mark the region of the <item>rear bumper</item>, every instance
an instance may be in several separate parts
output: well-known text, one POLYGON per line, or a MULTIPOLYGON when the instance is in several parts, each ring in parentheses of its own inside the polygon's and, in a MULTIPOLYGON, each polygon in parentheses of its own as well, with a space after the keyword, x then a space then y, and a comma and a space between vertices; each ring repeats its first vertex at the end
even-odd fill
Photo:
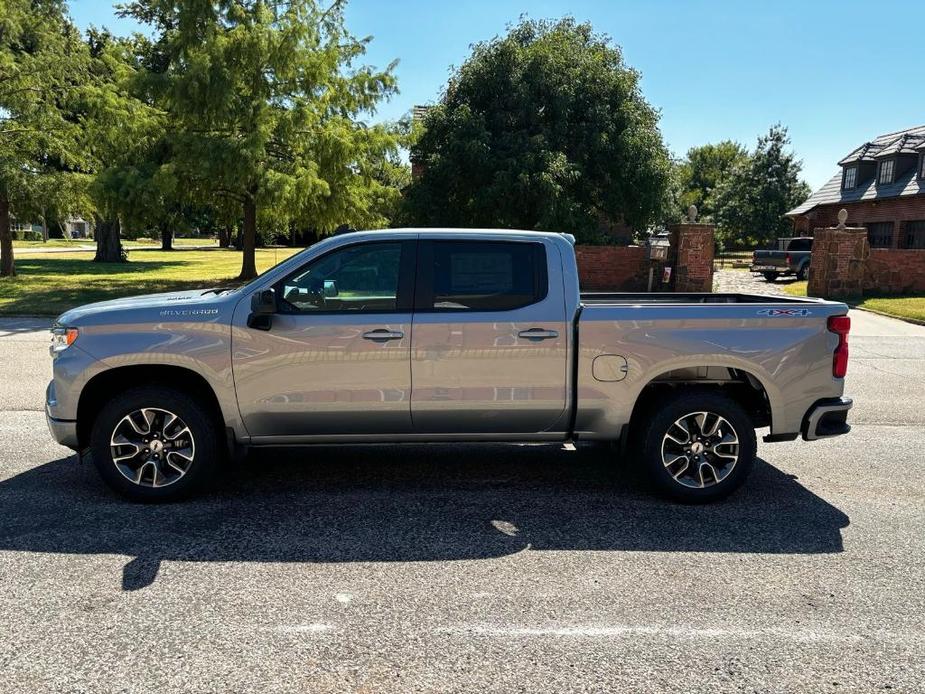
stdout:
POLYGON ((779 274, 787 274, 792 272, 790 268, 785 266, 773 266, 757 264, 758 265, 753 264, 750 268, 750 272, 756 273, 773 272, 779 274))
POLYGON ((841 397, 825 399, 818 401, 809 409, 804 417, 801 432, 804 440, 809 441, 837 436, 848 433, 851 428, 847 423, 847 415, 853 404, 852 398, 841 397))

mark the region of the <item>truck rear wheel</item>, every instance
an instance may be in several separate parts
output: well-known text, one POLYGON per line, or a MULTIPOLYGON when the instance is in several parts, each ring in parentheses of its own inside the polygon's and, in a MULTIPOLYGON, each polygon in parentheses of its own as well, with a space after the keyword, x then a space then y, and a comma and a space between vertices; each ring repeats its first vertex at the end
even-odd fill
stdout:
POLYGON ((740 405, 720 393, 703 389, 679 391, 667 401, 663 400, 645 425, 643 436, 643 462, 646 473, 658 491, 678 501, 689 503, 704 503, 724 498, 743 484, 753 466, 756 454, 756 437, 753 423, 740 405))
POLYGON ((766 281, 771 282, 775 282, 778 277, 780 273, 772 272, 762 272, 763 275, 766 281))
POLYGON ((216 426, 209 412, 195 399, 178 389, 156 386, 141 386, 126 391, 108 402, 96 417, 91 434, 91 451, 94 464, 102 478, 113 490, 134 501, 147 502, 164 502, 179 499, 200 490, 210 481, 218 464, 222 449, 216 426))

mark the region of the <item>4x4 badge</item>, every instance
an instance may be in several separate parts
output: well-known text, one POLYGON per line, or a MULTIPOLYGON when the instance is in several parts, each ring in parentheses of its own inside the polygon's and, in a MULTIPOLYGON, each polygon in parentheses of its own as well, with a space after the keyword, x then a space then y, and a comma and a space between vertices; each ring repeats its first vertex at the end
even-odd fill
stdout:
POLYGON ((806 316, 811 314, 810 310, 805 308, 795 309, 791 309, 764 309, 757 311, 757 315, 766 315, 770 317, 775 316, 806 316))

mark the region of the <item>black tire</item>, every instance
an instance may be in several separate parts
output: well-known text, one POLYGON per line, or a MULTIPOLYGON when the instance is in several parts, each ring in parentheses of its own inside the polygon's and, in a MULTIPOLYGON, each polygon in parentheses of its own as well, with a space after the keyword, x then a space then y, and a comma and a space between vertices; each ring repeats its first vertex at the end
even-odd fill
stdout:
MULTIPOLYGON (((91 456, 94 464, 105 483, 116 492, 135 502, 168 502, 187 497, 205 488, 212 480, 224 456, 224 448, 215 418, 209 410, 195 398, 179 389, 148 385, 130 389, 111 399, 100 411, 93 424, 91 435, 91 456), (173 413, 189 432, 189 439, 182 433, 180 441, 189 442, 190 447, 183 450, 191 453, 192 460, 187 464, 184 457, 169 458, 173 452, 164 450, 163 459, 177 461, 186 468, 182 473, 172 468, 164 468, 170 474, 178 475, 178 479, 155 487, 146 478, 140 483, 134 482, 121 472, 114 459, 110 443, 117 426, 126 427, 125 418, 132 413, 143 410, 173 413)), ((157 416, 161 416, 161 422, 170 421, 167 415, 150 414, 156 424, 148 426, 149 431, 156 429, 157 416)), ((157 483, 157 472, 151 472, 147 474, 157 483)), ((163 448, 167 446, 167 436, 161 436, 163 448)), ((119 452, 130 452, 132 448, 120 448, 119 452)), ((171 433, 167 427, 162 427, 165 433, 171 433)), ((162 477, 160 481, 165 482, 170 478, 162 477)), ((174 432, 181 425, 175 425, 174 432)))
POLYGON ((762 274, 767 282, 775 282, 778 277, 779 277, 779 273, 771 272, 763 272, 762 274))
POLYGON ((802 264, 799 268, 796 274, 797 281, 802 281, 806 280, 807 276, 808 268, 808 264, 802 264))
MULTIPOLYGON (((641 434, 643 453, 643 465, 646 474, 658 492, 675 500, 686 503, 704 503, 719 500, 729 495, 742 485, 753 467, 756 454, 756 438, 754 424, 740 405, 721 393, 708 389, 684 389, 660 401, 644 422, 641 434), (712 413, 725 419, 738 441, 737 458, 723 478, 717 481, 715 473, 708 486, 691 487, 676 479, 663 461, 663 441, 674 426, 675 422, 687 415, 700 412, 712 413)), ((697 466, 700 471, 712 469, 708 466, 697 466)), ((706 451, 703 456, 705 462, 710 451, 706 451)), ((728 455, 733 448, 723 448, 728 455)), ((704 484, 704 476, 701 472, 700 483, 704 484)), ((718 432, 728 431, 725 425, 718 432)))

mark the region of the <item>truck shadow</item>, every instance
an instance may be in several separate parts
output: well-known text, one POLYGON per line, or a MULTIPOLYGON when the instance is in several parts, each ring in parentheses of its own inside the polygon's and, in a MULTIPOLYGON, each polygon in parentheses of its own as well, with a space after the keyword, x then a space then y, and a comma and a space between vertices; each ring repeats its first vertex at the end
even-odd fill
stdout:
POLYGON ((321 447, 258 453, 228 474, 213 494, 183 503, 157 506, 134 505, 114 497, 102 486, 89 462, 79 466, 74 456, 44 464, 0 483, 0 550, 77 554, 119 554, 134 557, 123 569, 123 590, 136 590, 154 582, 161 561, 351 562, 434 561, 495 558, 526 550, 793 553, 842 552, 841 529, 849 524, 848 516, 802 486, 797 479, 760 460, 746 487, 721 504, 683 507, 652 496, 627 464, 614 463, 613 454, 596 450, 566 451, 559 445, 321 447))

